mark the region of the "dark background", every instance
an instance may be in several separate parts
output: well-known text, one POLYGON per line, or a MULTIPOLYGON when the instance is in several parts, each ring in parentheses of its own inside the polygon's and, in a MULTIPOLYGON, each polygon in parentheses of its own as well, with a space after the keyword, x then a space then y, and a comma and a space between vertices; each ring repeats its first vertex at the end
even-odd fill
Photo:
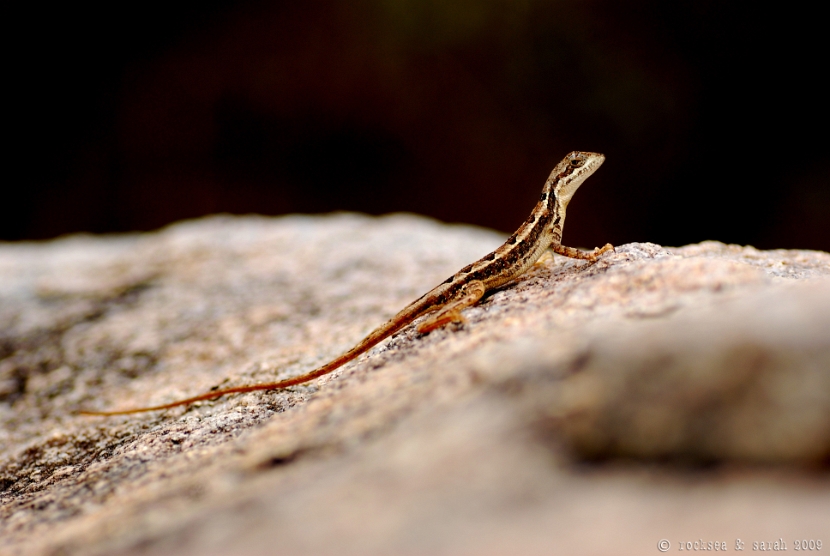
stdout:
POLYGON ((356 210, 375 214, 408 210, 452 222, 470 222, 510 232, 527 216, 551 168, 571 149, 606 153, 606 165, 579 191, 570 208, 564 243, 583 247, 643 240, 672 246, 711 239, 760 247, 830 249, 830 158, 828 148, 827 32, 819 15, 794 2, 766 8, 757 2, 700 1, 382 0, 239 1, 215 0, 172 2, 149 1, 45 6, 31 3, 8 22, 21 37, 7 57, 8 164, 0 211, 0 239, 47 238, 78 231, 111 232, 153 229, 177 220, 218 212, 275 214, 356 210))

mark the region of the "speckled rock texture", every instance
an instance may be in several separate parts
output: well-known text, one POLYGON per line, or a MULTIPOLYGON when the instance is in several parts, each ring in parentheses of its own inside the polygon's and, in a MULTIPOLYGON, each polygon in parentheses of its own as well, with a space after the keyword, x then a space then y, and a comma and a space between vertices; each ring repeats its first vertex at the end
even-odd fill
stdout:
POLYGON ((420 335, 411 326, 331 375, 287 390, 250 393, 161 412, 106 418, 77 416, 77 408, 107 409, 163 403, 216 388, 281 378, 305 372, 346 350, 407 303, 502 242, 500 234, 401 214, 379 218, 341 214, 321 217, 216 217, 175 225, 155 233, 110 237, 75 236, 44 243, 0 244, 0 554, 367 555, 650 554, 664 538, 676 552, 681 542, 745 544, 819 540, 830 550, 830 254, 806 251, 766 251, 711 242, 674 249, 641 242, 621 246, 594 265, 547 255, 524 276, 464 312, 469 322, 420 335))

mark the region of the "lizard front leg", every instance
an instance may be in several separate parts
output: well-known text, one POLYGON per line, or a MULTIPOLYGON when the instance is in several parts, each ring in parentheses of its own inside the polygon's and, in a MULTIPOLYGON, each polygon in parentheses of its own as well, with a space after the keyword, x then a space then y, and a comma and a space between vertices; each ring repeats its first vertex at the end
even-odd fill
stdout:
POLYGON ((614 247, 609 243, 601 248, 595 248, 592 253, 587 253, 580 251, 577 249, 561 245, 551 246, 551 249, 556 253, 571 258, 587 260, 594 262, 604 253, 609 251, 613 251, 614 247))
POLYGON ((472 281, 462 290, 461 297, 453 301, 448 302, 435 313, 423 321, 417 328, 419 333, 427 333, 452 322, 465 322, 465 318, 461 315, 461 311, 466 308, 474 305, 480 300, 486 291, 485 285, 480 281, 472 281))

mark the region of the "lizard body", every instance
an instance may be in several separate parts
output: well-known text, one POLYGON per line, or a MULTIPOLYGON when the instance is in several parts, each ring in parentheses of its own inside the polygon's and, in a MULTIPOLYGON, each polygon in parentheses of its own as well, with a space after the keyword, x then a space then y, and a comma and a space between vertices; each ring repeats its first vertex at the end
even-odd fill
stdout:
POLYGON ((348 351, 324 365, 305 374, 279 381, 217 390, 167 404, 116 411, 80 411, 81 414, 105 416, 126 414, 165 409, 220 397, 229 394, 283 388, 307 382, 331 372, 351 361, 422 316, 433 313, 418 326, 418 332, 426 333, 451 322, 463 322, 462 310, 477 303, 487 291, 494 289, 514 279, 527 271, 549 247, 556 253, 564 256, 594 261, 603 253, 613 249, 610 243, 589 253, 561 245, 562 231, 567 206, 578 187, 599 168, 605 158, 603 154, 575 151, 566 156, 552 171, 543 188, 540 200, 527 220, 502 246, 479 260, 467 266, 407 306, 348 351))

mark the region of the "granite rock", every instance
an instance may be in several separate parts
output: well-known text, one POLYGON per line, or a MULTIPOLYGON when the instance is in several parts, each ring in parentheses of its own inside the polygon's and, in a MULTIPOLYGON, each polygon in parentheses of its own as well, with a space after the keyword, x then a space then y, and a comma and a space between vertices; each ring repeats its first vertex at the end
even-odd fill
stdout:
POLYGON ((712 242, 672 249, 646 243, 623 244, 594 264, 547 255, 525 275, 465 312, 468 322, 421 335, 410 327, 327 377, 281 391, 255 392, 161 412, 109 418, 79 417, 78 407, 113 408, 162 403, 211 389, 297 375, 342 353, 408 302, 502 242, 499 233, 401 214, 378 218, 341 214, 317 217, 215 217, 174 225, 158 232, 111 237, 75 236, 39 243, 0 243, 0 554, 537 554, 562 553, 643 554, 665 537, 676 551, 679 542, 754 542, 823 539, 830 508, 830 254, 806 251, 767 251, 712 242))

